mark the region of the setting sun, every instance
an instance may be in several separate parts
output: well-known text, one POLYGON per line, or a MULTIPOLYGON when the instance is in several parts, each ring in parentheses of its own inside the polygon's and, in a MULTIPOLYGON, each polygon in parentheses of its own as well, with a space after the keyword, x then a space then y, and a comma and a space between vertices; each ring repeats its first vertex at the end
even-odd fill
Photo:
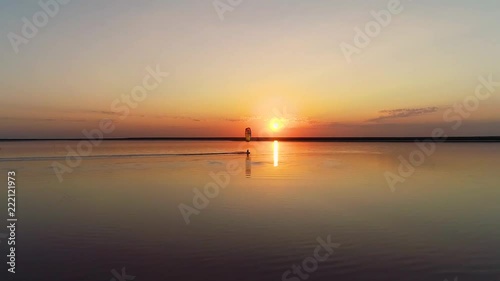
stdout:
POLYGON ((279 119, 275 118, 271 120, 270 125, 271 130, 275 132, 280 131, 283 126, 283 121, 279 119))

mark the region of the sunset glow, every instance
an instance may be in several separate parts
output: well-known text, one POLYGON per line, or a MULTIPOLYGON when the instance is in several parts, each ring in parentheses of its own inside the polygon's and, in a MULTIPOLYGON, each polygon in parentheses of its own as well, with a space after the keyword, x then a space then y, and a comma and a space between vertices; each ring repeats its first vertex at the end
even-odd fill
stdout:
POLYGON ((500 281, 499 221, 500 207, 500 0, 444 0, 440 1, 386 0, 199 0, 89 0, 0 0, 0 171, 3 186, 0 242, 7 279, 24 281, 93 280, 258 281, 351 280, 500 281))
POLYGON ((273 132, 277 132, 281 130, 283 127, 283 122, 280 120, 276 118, 274 119, 272 119, 270 123, 270 127, 273 132))
MULTIPOLYGON (((387 3, 368 1, 306 1, 296 2, 258 0, 226 13, 222 22, 210 5, 202 1, 125 1, 113 4, 100 0, 90 7, 83 1, 72 1, 33 38, 13 50, 6 35, 0 53, 4 62, 0 77, 2 101, 0 117, 10 122, 0 122, 0 138, 83 137, 82 130, 92 131, 102 119, 112 119, 117 129, 104 137, 165 137, 198 136, 225 137, 242 136, 243 128, 252 127, 256 137, 264 131, 285 136, 428 136, 437 127, 449 129, 456 124, 445 120, 463 119, 459 130, 450 130, 449 135, 500 135, 499 97, 491 97, 465 118, 453 107, 475 92, 480 76, 487 80, 499 81, 500 73, 497 61, 491 59, 500 55, 497 11, 499 7, 496 2, 407 2, 400 22, 381 29, 381 33, 347 59, 342 47, 356 42, 356 26, 364 30, 365 23, 373 20, 370 11, 383 9, 387 3), (434 11, 445 11, 441 17, 432 17, 434 11)), ((33 15, 38 4, 22 3, 14 10, 8 5, 0 9, 2 34, 22 34, 24 17, 33 15)))

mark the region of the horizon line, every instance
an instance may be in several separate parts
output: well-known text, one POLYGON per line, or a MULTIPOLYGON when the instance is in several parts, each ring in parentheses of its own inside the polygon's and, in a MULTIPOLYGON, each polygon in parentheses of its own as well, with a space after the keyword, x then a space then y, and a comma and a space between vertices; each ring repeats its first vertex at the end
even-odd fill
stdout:
MULTIPOLYGON (((409 142, 422 141, 445 142, 500 142, 500 136, 471 136, 449 137, 433 138, 435 137, 427 137, 252 137, 250 141, 267 141, 300 142, 409 142)), ((245 137, 119 137, 115 138, 97 138, 93 139, 83 138, 24 138, 0 139, 0 142, 19 141, 80 141, 91 140, 114 141, 139 141, 143 140, 160 141, 245 141, 245 137)))

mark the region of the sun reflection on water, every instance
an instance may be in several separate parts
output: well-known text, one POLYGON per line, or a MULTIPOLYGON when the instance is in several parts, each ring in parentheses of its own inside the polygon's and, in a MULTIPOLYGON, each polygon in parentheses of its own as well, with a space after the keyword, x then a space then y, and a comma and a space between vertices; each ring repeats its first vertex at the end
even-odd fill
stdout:
POLYGON ((278 167, 279 163, 279 145, 278 141, 274 141, 274 167, 278 167))

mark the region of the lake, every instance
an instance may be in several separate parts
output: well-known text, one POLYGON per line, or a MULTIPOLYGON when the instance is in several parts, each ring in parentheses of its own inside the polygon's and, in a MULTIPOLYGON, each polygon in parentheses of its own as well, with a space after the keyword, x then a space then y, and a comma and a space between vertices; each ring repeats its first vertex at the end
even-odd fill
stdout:
MULTIPOLYGON (((1 204, 0 219, 7 224, 7 171, 16 172, 16 280, 238 280, 430 280, 500 280, 500 143, 439 143, 428 156, 414 143, 352 143, 177 141, 105 141, 93 147, 87 157, 66 159, 68 149, 77 151, 78 141, 48 141, 44 142, 0 142, 0 168, 5 188, 0 195, 1 204), (251 155, 218 153, 244 152, 249 148, 251 155)), ((2 265, 7 261, 7 239, 1 239, 2 265)))

